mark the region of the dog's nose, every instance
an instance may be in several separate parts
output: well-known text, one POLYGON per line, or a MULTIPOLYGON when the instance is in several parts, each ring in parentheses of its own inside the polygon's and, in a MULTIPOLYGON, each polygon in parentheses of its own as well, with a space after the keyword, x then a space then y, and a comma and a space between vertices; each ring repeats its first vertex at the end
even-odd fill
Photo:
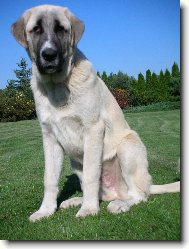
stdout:
POLYGON ((42 56, 46 61, 50 62, 56 59, 57 55, 57 50, 56 50, 53 48, 47 48, 42 51, 42 56))

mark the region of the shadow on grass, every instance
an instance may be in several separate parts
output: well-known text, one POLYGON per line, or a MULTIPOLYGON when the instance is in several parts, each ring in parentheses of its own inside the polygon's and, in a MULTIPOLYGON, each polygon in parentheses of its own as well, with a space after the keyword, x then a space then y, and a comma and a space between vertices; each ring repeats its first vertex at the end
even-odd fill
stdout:
POLYGON ((67 180, 62 191, 61 192, 57 200, 57 207, 59 207, 62 202, 68 199, 74 194, 77 192, 81 192, 80 182, 79 181, 78 177, 74 174, 73 174, 69 176, 66 176, 67 180))

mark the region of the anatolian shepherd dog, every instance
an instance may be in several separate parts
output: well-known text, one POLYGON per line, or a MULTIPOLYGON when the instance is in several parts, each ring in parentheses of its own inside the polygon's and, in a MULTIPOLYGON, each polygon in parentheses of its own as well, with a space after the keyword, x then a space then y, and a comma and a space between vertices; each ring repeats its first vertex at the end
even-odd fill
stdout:
POLYGON ((31 87, 33 91, 38 119, 42 130, 45 159, 44 190, 44 197, 40 209, 32 214, 29 219, 33 222, 41 218, 51 216, 57 209, 58 184, 64 153, 69 155, 74 173, 79 177, 84 197, 75 197, 62 202, 60 208, 82 205, 75 217, 83 217, 97 214, 99 210, 99 199, 110 202, 107 208, 109 212, 114 213, 126 212, 134 205, 142 201, 146 201, 150 194, 168 192, 176 192, 180 190, 180 182, 161 185, 151 185, 151 177, 148 171, 148 165, 146 149, 136 132, 130 129, 118 104, 104 83, 97 75, 92 65, 82 52, 77 49, 77 45, 84 31, 84 24, 66 8, 57 6, 44 5, 28 9, 19 20, 12 25, 12 32, 18 42, 27 50, 32 62, 32 72, 31 87))

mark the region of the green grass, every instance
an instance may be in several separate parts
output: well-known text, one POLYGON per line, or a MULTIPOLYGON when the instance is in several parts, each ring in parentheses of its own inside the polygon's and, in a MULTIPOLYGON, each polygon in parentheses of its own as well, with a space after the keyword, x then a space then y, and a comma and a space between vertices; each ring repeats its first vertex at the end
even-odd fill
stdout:
MULTIPOLYGON (((42 144, 42 139, 38 121, 34 120, 30 121, 23 121, 15 123, 0 123, 0 185, 1 189, 0 198, 1 207, 0 218, 0 239, 9 240, 181 240, 180 227, 180 194, 167 194, 150 196, 148 202, 137 205, 133 207, 126 213, 122 213, 117 215, 109 214, 106 209, 108 203, 104 202, 100 203, 100 211, 98 215, 94 217, 90 216, 83 219, 74 218, 78 208, 71 208, 63 211, 59 210, 52 216, 34 223, 29 223, 28 218, 30 214, 39 208, 43 195, 43 168, 44 162, 42 144)), ((177 165, 179 154, 180 131, 179 122, 180 113, 178 109, 171 111, 148 112, 142 113, 129 113, 125 114, 130 126, 138 132, 147 147, 150 167, 150 172, 153 178, 153 182, 157 184, 168 183, 176 180, 180 177, 177 169, 177 165)), ((64 166, 60 182, 60 194, 58 200, 59 203, 68 197, 81 195, 77 178, 72 174, 68 158, 65 158, 64 166)))

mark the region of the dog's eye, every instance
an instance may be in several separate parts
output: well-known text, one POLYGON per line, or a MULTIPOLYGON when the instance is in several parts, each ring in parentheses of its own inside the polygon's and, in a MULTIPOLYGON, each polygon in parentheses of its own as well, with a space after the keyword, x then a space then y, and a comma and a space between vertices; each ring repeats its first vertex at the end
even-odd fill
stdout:
POLYGON ((32 31, 36 33, 41 34, 43 31, 43 29, 41 25, 36 25, 33 29, 32 31))
POLYGON ((55 26, 55 32, 59 32, 64 31, 64 28, 61 26, 55 26))
POLYGON ((54 32, 56 33, 59 32, 63 32, 67 33, 68 31, 62 26, 58 23, 57 22, 54 28, 54 32))

